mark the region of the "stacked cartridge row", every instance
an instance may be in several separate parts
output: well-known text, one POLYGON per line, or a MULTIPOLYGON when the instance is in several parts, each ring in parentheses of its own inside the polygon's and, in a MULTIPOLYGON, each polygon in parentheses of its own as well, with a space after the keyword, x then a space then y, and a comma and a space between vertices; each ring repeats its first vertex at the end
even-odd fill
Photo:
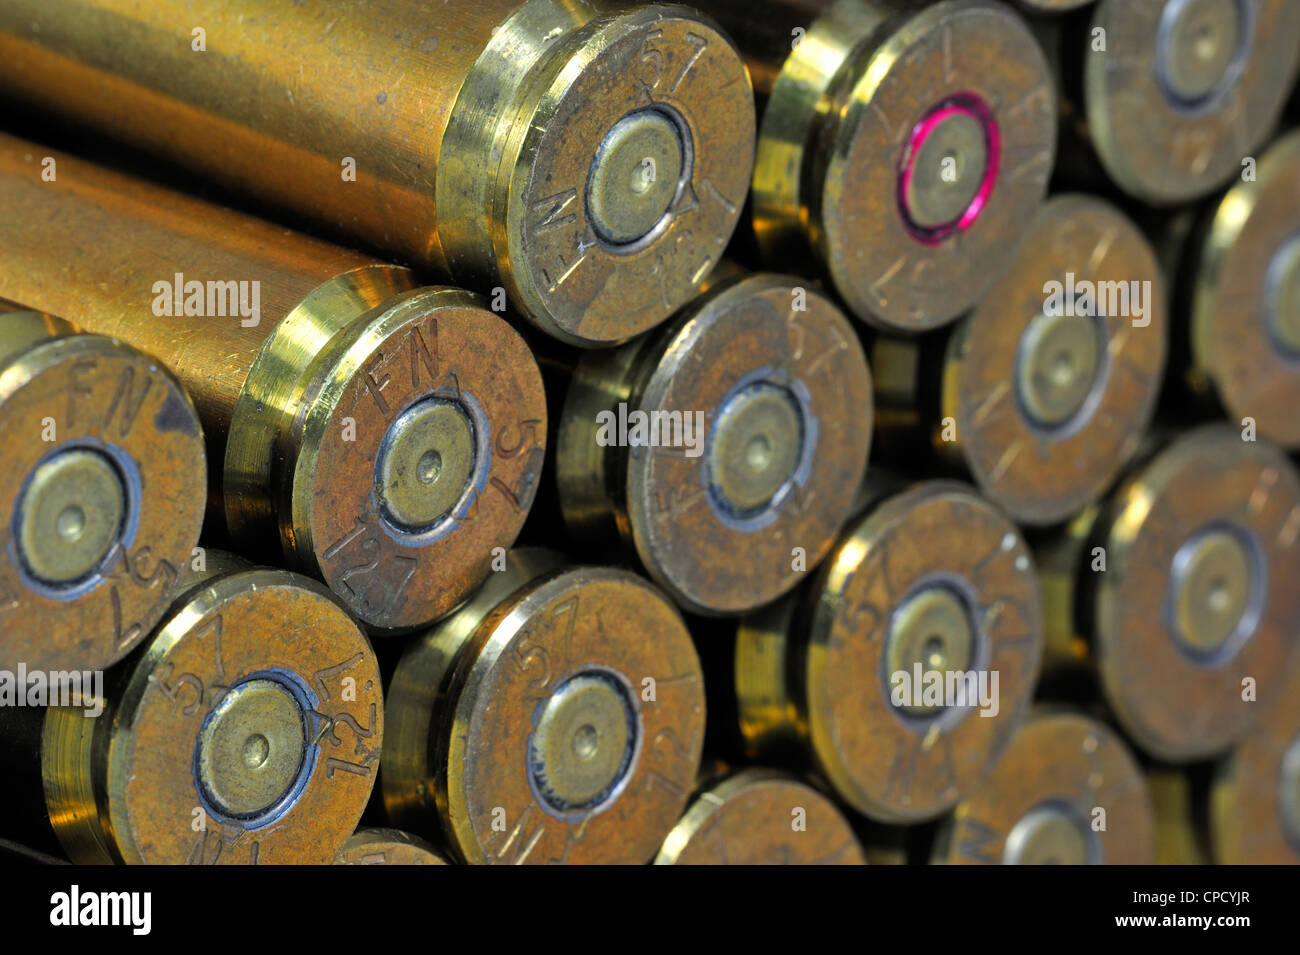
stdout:
POLYGON ((0 802, 0 849, 15 858, 84 863, 588 864, 1300 862, 1300 423, 1300 9, 1285 0, 704 0, 691 6, 548 0, 381 0, 311 4, 16 0, 0 12, 0 755, 11 769, 0 802))

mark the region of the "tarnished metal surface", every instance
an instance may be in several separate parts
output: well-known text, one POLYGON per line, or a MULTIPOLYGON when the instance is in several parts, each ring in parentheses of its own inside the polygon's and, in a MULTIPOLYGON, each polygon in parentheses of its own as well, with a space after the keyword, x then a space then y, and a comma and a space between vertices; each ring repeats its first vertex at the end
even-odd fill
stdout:
POLYGON ((368 828, 359 830, 349 838, 334 860, 334 865, 446 865, 446 861, 426 842, 407 833, 392 829, 368 828))
POLYGON ((798 739, 844 801, 875 820, 898 823, 935 818, 978 787, 1024 714, 1036 679, 1042 645, 1042 610, 1032 561, 1023 539, 1009 521, 961 484, 929 482, 888 498, 851 525, 804 594, 744 619, 737 639, 735 669, 741 726, 755 756, 778 748, 785 740, 798 739), (973 675, 984 687, 950 706, 946 694, 936 706, 915 687, 919 708, 905 709, 908 698, 895 695, 920 672, 973 675))
POLYGON ((865 859, 851 828, 832 801, 813 788, 786 775, 765 770, 748 769, 706 786, 699 792, 685 814, 669 834, 655 860, 656 864, 697 865, 757 865, 766 864, 809 865, 818 864, 843 865, 865 864, 865 859))
POLYGON ((1241 173, 1243 159, 1262 144, 1280 114, 1300 59, 1300 9, 1290 0, 1261 0, 1247 4, 1232 0, 1098 0, 1089 33, 1072 34, 1067 40, 1082 49, 1084 103, 1088 132, 1106 172, 1127 193, 1152 204, 1169 205, 1203 196, 1241 173))
POLYGON ((1300 864, 1300 675, 1293 669, 1275 695, 1275 705, 1220 767, 1210 796, 1210 823, 1214 861, 1224 864, 1300 864))
POLYGON ((186 574, 182 594, 140 651, 120 668, 104 714, 91 716, 81 707, 50 708, 46 717, 40 757, 51 821, 69 857, 78 862, 257 864, 329 862, 352 833, 372 790, 384 734, 384 705, 377 663, 366 638, 329 593, 315 582, 286 571, 251 567, 214 551, 207 572, 186 574))
POLYGON ((765 101, 753 185, 754 229, 766 259, 781 263, 812 250, 837 291, 860 317, 885 329, 912 333, 945 324, 977 301, 1006 263, 1044 193, 1053 162, 1056 137, 1056 94, 1046 62, 1019 16, 1006 5, 978 0, 949 0, 924 7, 877 0, 842 0, 821 4, 774 2, 764 17, 754 17, 750 3, 714 0, 701 4, 737 34, 765 101))
POLYGON ((382 764, 384 802, 393 823, 416 832, 438 831, 458 860, 474 863, 643 863, 649 861, 683 810, 700 763, 704 714, 704 688, 697 657, 678 611, 650 585, 628 572, 606 568, 566 567, 554 553, 527 549, 511 553, 508 564, 465 607, 414 642, 403 656, 389 688, 390 733, 382 764))
POLYGON ((530 508, 545 453, 546 411, 540 373, 524 340, 475 296, 447 287, 416 289, 411 273, 14 139, 0 136, 0 252, 8 265, 0 274, 0 295, 76 319, 88 331, 113 335, 157 356, 194 394, 220 475, 219 512, 241 547, 281 549, 287 564, 324 579, 360 619, 380 629, 409 629, 443 615, 466 597, 489 571, 492 546, 510 546, 530 508), (431 402, 460 417, 460 431, 426 426, 431 402), (434 490, 442 506, 404 508, 402 500, 434 490), (57 162, 57 180, 43 181, 41 156, 57 162), (213 287, 238 289, 213 303, 213 287))
POLYGON ((207 477, 203 436, 195 409, 176 379, 153 359, 113 339, 75 333, 67 323, 36 312, 0 311, 0 561, 0 668, 12 672, 20 663, 33 670, 100 670, 127 654, 153 627, 177 593, 180 576, 193 557, 203 516, 207 477))
POLYGON ((1138 764, 1120 739, 1104 725, 1081 715, 1066 713, 1036 713, 1017 731, 983 788, 958 805, 937 839, 933 862, 955 864, 1092 864, 1149 865, 1155 862, 1154 824, 1150 799, 1138 764))
POLYGON ((1292 132, 1277 141, 1260 155, 1254 180, 1237 182, 1207 213, 1208 223, 1197 235, 1197 247, 1188 250, 1196 276, 1190 304, 1191 376, 1193 385, 1216 395, 1234 421, 1253 420, 1260 436, 1292 449, 1300 448, 1300 295, 1300 157, 1300 133, 1292 132))
POLYGON ((602 540, 632 550, 650 575, 687 609, 700 613, 737 613, 768 603, 793 587, 826 555, 849 512, 866 464, 872 421, 870 375, 852 327, 827 298, 791 277, 757 274, 714 287, 660 334, 612 352, 587 354, 574 372, 557 438, 557 482, 568 528, 592 544, 592 556, 609 556, 602 540), (637 417, 644 419, 638 440, 637 417))
POLYGON ((1032 525, 1054 525, 1070 517, 1106 492, 1136 449, 1152 417, 1165 366, 1168 339, 1167 292, 1154 251, 1135 225, 1107 202, 1076 193, 1051 198, 1026 230, 1023 244, 978 307, 954 325, 949 335, 915 343, 881 337, 871 347, 883 444, 896 455, 914 447, 929 456, 922 467, 941 463, 971 476, 983 495, 1019 522, 1032 525))
POLYGON ((1287 666, 1297 639, 1300 596, 1293 585, 1300 556, 1294 542, 1300 526, 1300 479, 1293 465, 1272 446, 1243 440, 1239 431, 1228 425, 1208 425, 1178 437, 1123 482, 1105 506, 1076 519, 1044 559, 1052 668, 1071 663, 1093 667, 1100 689, 1123 729, 1147 752, 1165 761, 1182 762, 1219 755, 1249 732, 1264 704, 1277 700, 1278 686, 1264 678, 1287 666))

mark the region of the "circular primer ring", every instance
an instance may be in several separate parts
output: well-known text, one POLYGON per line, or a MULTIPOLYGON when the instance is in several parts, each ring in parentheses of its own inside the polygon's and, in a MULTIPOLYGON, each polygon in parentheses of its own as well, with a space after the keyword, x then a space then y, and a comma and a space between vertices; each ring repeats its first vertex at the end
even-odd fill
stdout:
POLYGON ((257 831, 273 825, 293 808, 313 776, 320 752, 319 742, 309 742, 317 739, 319 719, 314 715, 319 704, 319 699, 311 688, 295 673, 280 667, 273 667, 244 675, 227 688, 226 693, 243 685, 259 680, 269 680, 288 690, 298 705, 303 718, 304 740, 308 741, 294 781, 282 797, 269 807, 257 813, 246 816, 233 816, 218 810, 200 775, 200 743, 203 733, 222 699, 214 700, 197 733, 191 770, 200 804, 208 817, 224 824, 238 825, 246 831, 257 831))
POLYGON ((579 822, 604 811, 615 803, 635 774, 644 744, 643 721, 637 695, 624 675, 611 668, 598 665, 588 665, 569 675, 545 698, 538 701, 530 724, 535 727, 548 702, 576 679, 583 677, 596 677, 609 683, 625 705, 629 716, 628 728, 631 744, 619 768, 615 779, 607 789, 581 806, 561 804, 539 786, 539 769, 534 765, 535 759, 533 734, 530 730, 525 750, 527 763, 526 772, 529 787, 539 807, 554 817, 565 822, 579 822))
POLYGON ((1002 162, 1002 134, 994 113, 979 95, 968 92, 960 92, 947 97, 932 107, 913 128, 899 158, 896 197, 898 211, 907 230, 917 241, 929 246, 938 246, 955 234, 967 231, 976 223, 995 191, 1002 162), (984 132, 987 160, 983 176, 974 197, 960 216, 948 224, 926 229, 916 223, 909 212, 906 196, 913 174, 915 157, 926 140, 943 121, 959 115, 977 120, 984 132))
POLYGON ((14 511, 11 517, 9 555, 24 585, 44 597, 61 602, 73 602, 104 582, 103 572, 117 559, 122 551, 128 551, 134 542, 139 525, 142 494, 141 479, 135 461, 121 448, 93 437, 86 436, 60 444, 41 457, 28 473, 16 498, 14 511), (126 493, 126 502, 116 542, 94 568, 78 580, 60 585, 51 584, 32 574, 18 545, 21 508, 34 473, 46 462, 66 452, 77 450, 90 451, 106 458, 116 473, 126 493))
MULTIPOLYGON (((460 497, 448 512, 432 524, 415 530, 407 530, 393 521, 372 487, 371 493, 372 505, 379 516, 378 525, 397 544, 407 547, 425 547, 445 537, 457 528, 466 516, 472 503, 484 493, 492 463, 491 422, 474 396, 466 391, 453 392, 443 388, 420 395, 403 406, 393 417, 394 423, 417 405, 429 400, 440 399, 458 404, 469 420, 474 440, 474 469, 460 497)), ((375 462, 382 461, 388 452, 392 429, 389 430, 375 455, 375 462)))
POLYGON ((725 501, 714 481, 708 465, 713 444, 713 427, 709 431, 704 450, 704 465, 700 470, 710 508, 722 523, 735 530, 750 533, 764 529, 775 521, 782 506, 796 487, 803 487, 811 477, 819 433, 818 420, 812 412, 812 396, 806 385, 797 378, 783 378, 775 367, 757 369, 738 380, 709 415, 716 421, 736 396, 753 385, 765 384, 785 391, 798 408, 800 421, 800 457, 793 473, 765 506, 745 512, 737 512, 725 501))

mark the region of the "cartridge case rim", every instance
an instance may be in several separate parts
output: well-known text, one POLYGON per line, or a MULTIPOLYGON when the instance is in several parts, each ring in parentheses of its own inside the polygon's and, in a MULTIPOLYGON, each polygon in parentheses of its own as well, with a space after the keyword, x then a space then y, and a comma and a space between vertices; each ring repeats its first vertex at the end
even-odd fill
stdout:
POLYGON ((1287 622, 1300 615, 1300 597, 1291 586, 1300 556, 1292 546, 1300 514, 1300 478, 1283 455, 1267 444, 1243 442, 1231 425, 1207 425, 1179 437, 1117 490, 1098 535, 1107 555, 1107 570, 1095 584, 1093 645, 1103 693, 1124 730, 1146 751, 1167 762, 1181 763, 1220 753, 1249 731, 1257 717, 1252 704, 1243 702, 1242 678, 1274 672, 1283 666, 1296 641, 1287 622), (1242 536, 1251 555, 1259 594, 1254 614, 1238 623, 1244 631, 1220 652, 1201 660, 1185 652, 1174 636, 1169 582, 1177 549, 1206 529, 1225 529, 1242 536), (1194 707, 1176 701, 1196 700, 1194 707))
POLYGON ((1157 35, 1165 4, 1156 0, 1140 3, 1129 0, 1098 0, 1092 28, 1104 30, 1110 44, 1105 55, 1089 54, 1084 65, 1085 112, 1098 157, 1109 175, 1125 192, 1153 205, 1166 206, 1197 198, 1227 182, 1240 167, 1242 152, 1254 149, 1278 118, 1300 59, 1300 20, 1288 13, 1288 0, 1265 0, 1242 9, 1250 14, 1244 40, 1247 58, 1233 81, 1206 103, 1181 109, 1165 95, 1155 71, 1157 35), (1111 60, 1122 65, 1112 69, 1111 60))
POLYGON ((438 693, 446 703, 431 733, 432 772, 445 831, 456 855, 470 863, 499 862, 512 852, 519 863, 561 851, 565 860, 647 862, 680 814, 699 763, 702 745, 703 685, 694 648, 676 610, 651 584, 615 568, 573 567, 536 578, 492 609, 456 650, 438 693), (643 694, 642 679, 655 673, 627 672, 634 668, 673 672, 657 676, 658 694, 653 703, 636 696, 641 724, 637 752, 617 794, 590 813, 558 818, 541 804, 527 781, 524 752, 531 706, 524 708, 521 726, 501 709, 512 706, 508 684, 551 686, 571 670, 596 666, 621 674, 643 694), (599 637, 578 629, 569 632, 583 641, 582 663, 555 664, 548 655, 537 616, 549 607, 553 614, 572 601, 575 623, 581 600, 640 601, 643 621, 656 618, 659 633, 654 646, 632 641, 615 652, 600 650, 599 637), (494 806, 506 808, 506 824, 516 835, 492 827, 494 806), (612 826, 624 834, 615 841, 600 836, 612 826), (520 755, 516 770, 501 764, 512 753, 520 755), (493 788, 488 781, 504 770, 508 775, 493 788), (521 837, 535 837, 530 843, 514 846, 521 837), (521 666, 528 669, 528 675, 510 673, 521 666), (681 733, 683 722, 690 726, 689 735, 681 733), (656 785, 668 795, 656 797, 656 785), (503 796, 501 782, 511 788, 503 796), (531 634, 534 647, 524 646, 531 634))
POLYGON ((34 468, 71 448, 101 454, 122 480, 126 504, 120 532, 88 575, 68 587, 43 584, 23 570, 25 562, 17 552, 17 524, 12 526, 0 580, 0 612, 7 615, 2 663, 65 669, 101 669, 122 658, 148 633, 175 595, 181 567, 188 563, 202 523, 207 471, 202 430, 192 402, 173 376, 150 357, 105 336, 74 334, 38 342, 14 356, 0 370, 0 438, 8 450, 3 467, 16 481, 6 480, 0 511, 10 525, 34 468), (39 440, 46 423, 55 428, 53 444, 39 440), (12 614, 28 601, 41 608, 39 613, 12 614), (66 368, 70 382, 56 382, 52 375, 66 368))
POLYGON ((710 784, 696 794, 691 804, 665 840, 654 861, 656 865, 699 864, 700 839, 711 831, 718 831, 718 859, 708 861, 724 864, 754 864, 774 860, 767 852, 778 848, 786 864, 832 864, 865 865, 867 861, 849 823, 830 799, 806 783, 784 773, 766 768, 750 767, 710 784), (748 830, 744 844, 738 847, 742 858, 734 861, 729 856, 725 834, 725 814, 738 802, 772 800, 778 792, 793 801, 788 809, 783 803, 775 825, 796 834, 785 845, 763 845, 764 855, 754 859, 752 840, 762 839, 763 831, 748 830), (796 808, 804 810, 803 829, 794 829, 791 816, 796 808), (808 853, 802 842, 806 839, 826 851, 808 853), (829 839, 823 834, 827 828, 833 830, 829 839))
POLYGON ((1237 420, 1254 419, 1262 436, 1291 449, 1300 447, 1300 423, 1293 411, 1300 398, 1300 358, 1278 342, 1267 326, 1266 291, 1269 267, 1279 250, 1300 236, 1300 200, 1292 184, 1300 172, 1300 132, 1293 132, 1274 142, 1260 158, 1255 181, 1236 182, 1213 211, 1208 235, 1198 255, 1190 318, 1192 359, 1195 367, 1208 377, 1230 414, 1237 420))
POLYGON ((922 332, 946 324, 980 298, 1015 248, 1021 230, 1045 195, 1056 146, 1056 93, 1044 56, 1022 19, 1012 9, 980 0, 945 0, 915 12, 876 47, 864 47, 842 70, 853 69, 854 83, 844 94, 821 176, 819 247, 835 287, 859 317, 879 328, 907 333, 922 332), (942 76, 927 107, 938 106, 960 95, 979 103, 990 124, 989 184, 979 192, 983 197, 957 230, 937 239, 917 235, 898 206, 906 151, 902 148, 914 127, 906 119, 918 98, 907 77, 942 76), (958 45, 985 66, 972 65, 959 90, 948 76, 958 45), (923 49, 935 67, 927 69, 914 53, 923 49), (963 256, 944 255, 958 239, 963 256), (880 155, 898 155, 897 163, 879 164, 880 155), (1015 43, 1015 55, 991 53, 1015 43), (961 273, 944 275, 957 261, 961 273))
POLYGON ((947 345, 940 413, 956 422, 957 448, 981 493, 1018 521, 1035 526, 1053 525, 1074 515, 1110 487, 1136 449, 1153 416, 1168 351, 1168 325, 1165 287, 1155 253, 1140 231, 1114 207, 1102 200, 1078 194, 1062 194, 1049 199, 1025 233, 1025 240, 1007 272, 992 284, 987 299, 957 323, 947 345), (1119 282, 1128 290, 1135 274, 1150 282, 1146 316, 1141 320, 1122 314, 1098 317, 1105 339, 1094 381, 1078 411, 1056 427, 1044 427, 1035 422, 1020 399, 1015 383, 1023 338, 1022 316, 1046 313, 1046 284, 1073 275, 1072 261, 1086 261, 1079 280, 1100 289, 1103 282, 1119 282), (1090 251, 1080 255, 1060 236, 1067 230, 1093 239, 1090 251))

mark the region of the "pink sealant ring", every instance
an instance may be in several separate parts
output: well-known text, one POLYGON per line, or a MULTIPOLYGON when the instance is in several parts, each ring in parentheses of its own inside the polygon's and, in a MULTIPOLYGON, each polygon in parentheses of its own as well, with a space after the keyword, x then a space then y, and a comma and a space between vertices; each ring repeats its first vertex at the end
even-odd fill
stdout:
POLYGON ((897 197, 900 213, 910 234, 925 245, 937 246, 953 234, 968 230, 979 218, 995 189, 1001 165, 1001 134, 996 118, 983 99, 972 93, 958 93, 946 98, 930 110, 923 119, 914 126, 900 162, 897 197), (977 193, 961 216, 947 225, 931 228, 920 227, 911 217, 906 197, 914 172, 915 158, 928 138, 938 126, 955 115, 969 116, 979 122, 984 131, 988 158, 984 175, 977 193))

